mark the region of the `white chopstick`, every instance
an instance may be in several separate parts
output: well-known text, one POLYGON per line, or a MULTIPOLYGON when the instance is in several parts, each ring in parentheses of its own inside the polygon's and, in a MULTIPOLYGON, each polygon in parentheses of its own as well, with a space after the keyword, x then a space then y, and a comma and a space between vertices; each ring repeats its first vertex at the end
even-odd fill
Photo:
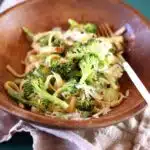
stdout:
POLYGON ((136 74, 132 68, 128 63, 129 62, 124 61, 122 65, 124 68, 124 69, 127 73, 130 78, 138 90, 145 100, 147 103, 149 107, 150 105, 150 94, 144 85, 136 74))

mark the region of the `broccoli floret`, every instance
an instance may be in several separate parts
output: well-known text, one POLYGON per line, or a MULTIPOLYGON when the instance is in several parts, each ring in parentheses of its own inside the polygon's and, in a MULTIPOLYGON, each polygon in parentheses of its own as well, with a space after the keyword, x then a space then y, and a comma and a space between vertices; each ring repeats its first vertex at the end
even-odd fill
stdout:
POLYGON ((81 117, 86 118, 90 117, 92 113, 93 112, 85 111, 79 111, 81 116, 81 117))
POLYGON ((43 36, 37 40, 37 44, 38 42, 40 46, 43 47, 48 45, 49 37, 49 35, 45 35, 43 36))
POLYGON ((28 28, 24 27, 22 28, 23 30, 30 39, 33 40, 34 36, 34 35, 28 28))
POLYGON ((44 89, 44 83, 42 79, 43 78, 39 78, 34 76, 34 78, 32 77, 29 78, 28 76, 28 79, 25 80, 23 86, 23 93, 25 98, 27 99, 31 99, 36 96, 37 96, 37 92, 36 94, 35 89, 33 85, 32 86, 32 81, 36 81, 39 87, 42 87, 40 88, 44 89))
POLYGON ((38 79, 39 80, 32 80, 31 83, 32 87, 33 85, 34 91, 35 93, 39 95, 40 98, 45 99, 50 101, 48 102, 50 102, 61 107, 61 108, 65 109, 69 106, 68 105, 65 101, 63 101, 55 96, 50 94, 46 91, 44 89, 44 85, 42 81, 38 79))
POLYGON ((49 104, 49 101, 45 100, 44 101, 42 100, 39 104, 39 99, 40 101, 39 97, 37 100, 37 97, 33 97, 33 98, 29 100, 25 99, 25 98, 22 94, 21 92, 18 92, 10 88, 8 88, 7 91, 10 96, 15 99, 17 103, 19 103, 23 104, 28 107, 32 107, 33 106, 40 110, 44 112, 45 111, 47 106, 49 106, 46 104, 49 104))
POLYGON ((92 110, 94 107, 94 102, 91 100, 86 99, 82 100, 78 100, 76 103, 76 108, 82 111, 92 111, 92 110))
POLYGON ((69 19, 68 22, 70 26, 71 30, 72 29, 76 27, 79 27, 80 26, 79 23, 72 19, 69 19))
POLYGON ((85 43, 76 42, 71 48, 69 48, 66 56, 69 58, 77 59, 81 59, 85 54, 91 54, 96 55, 99 59, 100 61, 104 61, 106 56, 108 55, 110 50, 111 50, 112 46, 112 44, 107 42, 104 40, 104 42, 98 39, 93 39, 93 38, 89 40, 85 43))
POLYGON ((91 23, 88 23, 84 25, 84 28, 86 32, 91 33, 96 33, 97 31, 97 26, 96 25, 91 23))
POLYGON ((6 82, 4 86, 10 96, 15 99, 17 103, 21 103, 27 105, 27 106, 31 106, 40 107, 38 103, 37 102, 25 99, 25 98, 22 92, 18 91, 16 91, 12 86, 11 88, 11 84, 15 84, 13 82, 9 81, 7 82, 6 82))
POLYGON ((63 44, 65 44, 63 40, 55 36, 53 36, 51 40, 52 46, 57 47, 61 47, 65 45, 63 44))
POLYGON ((50 68, 43 65, 40 65, 39 67, 34 70, 33 74, 37 77, 39 77, 45 79, 50 73, 50 68))
POLYGON ((89 76, 94 75, 95 71, 97 71, 99 67, 99 61, 97 57, 91 54, 89 55, 85 55, 83 59, 81 59, 80 63, 79 61, 79 66, 81 70, 82 74, 82 76, 80 80, 80 83, 84 83, 88 78, 88 77, 92 78, 89 76))
POLYGON ((71 58, 74 59, 81 59, 84 55, 88 54, 92 54, 98 56, 99 58, 101 54, 100 53, 100 48, 102 47, 99 47, 99 41, 98 41, 94 39, 91 39, 86 42, 88 43, 85 43, 75 42, 71 48, 69 48, 66 56, 71 59, 71 58))
POLYGON ((97 26, 94 24, 90 23, 84 24, 80 24, 74 20, 73 19, 69 19, 68 22, 70 24, 70 28, 73 29, 73 28, 77 28, 84 31, 88 33, 96 33, 97 31, 97 26))
POLYGON ((61 77, 67 80, 71 78, 72 78, 71 73, 74 69, 75 71, 75 62, 74 64, 72 60, 66 61, 68 62, 63 62, 63 63, 58 60, 52 60, 51 62, 51 66, 50 64, 51 71, 55 72, 61 75, 61 77))
POLYGON ((68 75, 69 79, 76 79, 74 80, 79 81, 81 77, 81 71, 79 70, 75 70, 71 71, 68 75))
POLYGON ((34 69, 27 74, 26 77, 28 79, 40 77, 38 78, 41 78, 44 82, 46 78, 50 73, 50 68, 43 65, 38 66, 40 67, 34 69))
MULTIPOLYGON (((36 42, 39 43, 40 46, 43 47, 48 45, 49 38, 49 34, 45 35, 44 35, 37 39, 36 42)), ((37 36, 28 29, 29 28, 24 27, 22 28, 23 30, 32 41, 36 40, 35 39, 35 36, 37 36)))
MULTIPOLYGON (((55 96, 48 93, 44 88, 44 81, 43 83, 42 79, 38 78, 35 78, 33 79, 28 82, 28 86, 24 86, 24 92, 26 92, 25 95, 29 97, 30 97, 34 94, 36 94, 38 97, 44 101, 46 100, 47 101, 50 103, 55 104, 53 105, 57 105, 64 109, 66 109, 68 106, 68 104, 64 101, 60 99, 55 96), (28 89, 25 89, 26 88, 28 89)), ((34 97, 36 95, 32 96, 34 97)))
POLYGON ((32 82, 30 80, 26 80, 23 86, 23 91, 24 97, 27 99, 31 99, 29 98, 33 97, 34 92, 33 85, 32 87, 30 82, 32 82))
POLYGON ((113 87, 114 89, 118 89, 119 88, 118 84, 118 80, 123 74, 123 69, 121 65, 117 64, 116 64, 112 66, 108 69, 107 70, 106 72, 105 70, 105 76, 109 82, 112 88, 113 87))
MULTIPOLYGON (((7 87, 4 88, 6 89, 8 94, 17 101, 17 103, 29 104, 28 103, 28 101, 27 100, 23 98, 22 93, 15 91, 13 88, 9 87, 5 88, 7 87)), ((5 86, 7 83, 6 81, 6 83, 5 86)))
POLYGON ((97 56, 99 59, 100 60, 104 62, 106 57, 109 53, 109 52, 112 48, 112 44, 105 39, 92 39, 88 41, 86 45, 86 49, 88 50, 88 53, 91 53, 97 56))
POLYGON ((59 95, 60 94, 66 99, 67 99, 71 96, 75 94, 76 94, 78 89, 76 87, 77 81, 74 79, 73 79, 69 81, 64 84, 61 88, 56 91, 55 95, 59 95))
POLYGON ((82 58, 87 51, 86 52, 86 48, 85 45, 79 42, 75 42, 72 47, 69 48, 67 52, 66 57, 70 59, 74 59, 78 60, 82 58))
POLYGON ((84 45, 82 43, 78 42, 74 42, 73 46, 68 50, 69 52, 74 53, 79 53, 83 52, 84 45))

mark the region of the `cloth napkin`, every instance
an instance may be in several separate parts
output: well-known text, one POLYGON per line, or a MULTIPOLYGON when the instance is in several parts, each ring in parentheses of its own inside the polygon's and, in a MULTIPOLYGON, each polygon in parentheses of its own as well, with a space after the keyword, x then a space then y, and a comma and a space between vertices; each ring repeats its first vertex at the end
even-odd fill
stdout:
MULTIPOLYGON (((104 128, 87 130, 72 130, 74 131, 68 130, 54 129, 46 128, 25 122, 26 121, 19 120, 15 117, 1 110, 0 111, 0 142, 8 141, 12 137, 14 133, 19 132, 25 131, 30 133, 33 138, 33 150, 149 150, 150 148, 150 108, 146 108, 146 110, 140 114, 121 123, 104 128)), ((0 11, 1 12, 13 5, 25 0, 5 0, 2 4, 0 11)))
POLYGON ((104 128, 95 129, 87 130, 70 130, 52 129, 39 126, 25 122, 26 121, 19 120, 15 117, 1 110, 0 111, 0 142, 8 141, 12 137, 14 133, 19 132, 25 131, 30 133, 33 138, 33 150, 149 150, 150 148, 150 108, 146 108, 145 111, 138 115, 123 122, 104 128))

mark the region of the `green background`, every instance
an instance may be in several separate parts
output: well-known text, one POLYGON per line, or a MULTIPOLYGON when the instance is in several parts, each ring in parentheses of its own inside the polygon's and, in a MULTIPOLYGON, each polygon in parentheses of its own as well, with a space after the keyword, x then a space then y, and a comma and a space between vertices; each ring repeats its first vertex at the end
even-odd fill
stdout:
MULTIPOLYGON (((30 135, 31 134, 25 133, 16 133, 18 134, 14 135, 12 139, 8 142, 6 142, 2 144, 0 144, 0 150, 32 150, 32 139, 30 135)), ((143 14, 149 19, 150 19, 150 12, 149 8, 150 4, 150 0, 125 0, 125 2, 129 4, 138 10, 143 14)))

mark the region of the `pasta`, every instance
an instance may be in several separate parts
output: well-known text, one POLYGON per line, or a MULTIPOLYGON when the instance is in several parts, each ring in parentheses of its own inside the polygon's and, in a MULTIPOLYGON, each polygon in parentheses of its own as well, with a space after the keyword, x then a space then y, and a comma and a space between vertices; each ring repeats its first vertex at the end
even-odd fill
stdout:
POLYGON ((98 27, 94 24, 90 23, 84 24, 80 24, 74 20, 70 19, 68 21, 70 26, 68 30, 64 31, 59 28, 55 28, 51 31, 35 34, 28 29, 24 27, 23 30, 32 41, 32 50, 28 52, 23 63, 25 66, 25 70, 23 74, 18 74, 9 64, 6 68, 17 78, 15 81, 7 81, 4 86, 9 95, 16 101, 21 108, 30 110, 32 112, 53 117, 59 117, 67 119, 86 119, 92 117, 98 117, 106 114, 114 107, 120 104, 125 97, 119 90, 119 80, 123 74, 120 57, 124 49, 124 38, 119 34, 125 30, 122 29, 115 35, 111 37, 101 37, 98 33, 98 27))

